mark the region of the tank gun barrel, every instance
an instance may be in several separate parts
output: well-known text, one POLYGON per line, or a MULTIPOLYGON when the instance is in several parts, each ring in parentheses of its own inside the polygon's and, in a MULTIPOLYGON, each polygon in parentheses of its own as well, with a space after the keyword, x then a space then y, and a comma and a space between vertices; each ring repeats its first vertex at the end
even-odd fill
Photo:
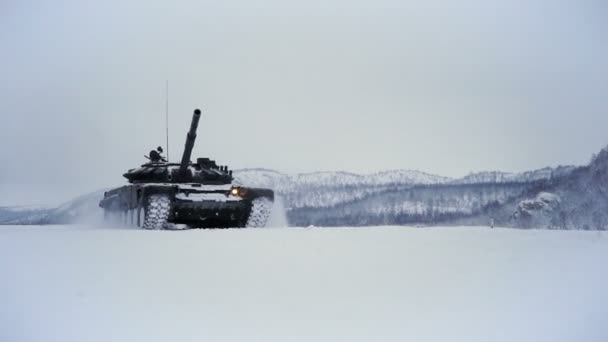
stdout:
POLYGON ((185 177, 186 172, 188 168, 190 161, 192 152, 196 138, 196 133, 201 113, 200 109, 195 109, 193 115, 189 131, 188 131, 186 139, 185 146, 182 157, 179 170, 179 177, 181 178, 185 177))

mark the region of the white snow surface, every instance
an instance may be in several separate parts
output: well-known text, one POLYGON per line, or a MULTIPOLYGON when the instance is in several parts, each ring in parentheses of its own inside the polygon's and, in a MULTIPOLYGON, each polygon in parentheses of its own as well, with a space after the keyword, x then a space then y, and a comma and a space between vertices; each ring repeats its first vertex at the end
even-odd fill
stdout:
POLYGON ((150 231, 79 226, 0 227, 0 341, 147 341, 535 341, 608 341, 608 234, 603 232, 461 228, 415 228, 399 227, 252 229, 168 231, 150 231))

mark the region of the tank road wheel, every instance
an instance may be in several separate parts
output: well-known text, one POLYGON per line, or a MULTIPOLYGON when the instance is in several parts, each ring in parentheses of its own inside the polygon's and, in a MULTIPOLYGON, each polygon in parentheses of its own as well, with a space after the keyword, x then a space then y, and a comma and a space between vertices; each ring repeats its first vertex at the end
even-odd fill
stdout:
POLYGON ((266 224, 271 212, 273 202, 267 197, 258 197, 252 201, 252 206, 250 214, 246 223, 245 227, 250 228, 260 228, 265 227, 266 224))
POLYGON ((167 221, 169 216, 170 208, 170 200, 168 196, 164 195, 152 195, 147 198, 147 200, 145 204, 144 211, 143 229, 151 229, 158 230, 163 229, 167 225, 167 221))

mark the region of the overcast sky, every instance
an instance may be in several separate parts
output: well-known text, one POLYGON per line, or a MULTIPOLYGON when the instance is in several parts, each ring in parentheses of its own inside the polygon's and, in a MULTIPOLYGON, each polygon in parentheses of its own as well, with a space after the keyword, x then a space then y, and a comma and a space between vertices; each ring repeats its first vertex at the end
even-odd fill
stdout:
POLYGON ((20 187, 38 189, 20 195, 19 203, 37 203, 50 197, 49 190, 63 189, 58 198, 124 183, 121 173, 142 163, 144 154, 157 145, 164 145, 165 81, 170 82, 170 157, 178 159, 193 109, 199 107, 204 111, 194 156, 209 156, 234 168, 263 167, 289 172, 340 170, 366 173, 386 169, 416 169, 447 176, 462 176, 471 171, 490 170, 519 171, 561 164, 585 164, 593 153, 608 144, 608 7, 605 1, 514 0, 504 1, 384 1, 199 1, 42 1, 0 0, 0 156, 0 199, 20 187))

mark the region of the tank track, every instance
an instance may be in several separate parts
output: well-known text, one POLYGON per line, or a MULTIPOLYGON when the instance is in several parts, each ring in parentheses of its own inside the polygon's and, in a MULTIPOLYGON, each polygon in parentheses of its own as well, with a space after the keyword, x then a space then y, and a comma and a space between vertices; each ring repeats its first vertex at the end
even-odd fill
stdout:
MULTIPOLYGON (((147 230, 184 230, 196 228, 183 224, 179 224, 169 223, 171 207, 171 200, 166 194, 150 195, 143 206, 137 209, 122 212, 113 212, 105 211, 107 222, 121 223, 129 226, 140 227, 147 230)), ((241 227, 246 228, 261 228, 265 227, 272 212, 274 202, 270 198, 261 196, 252 200, 250 212, 248 218, 241 227)), ((237 224, 234 228, 240 227, 237 224)))
POLYGON ((146 213, 142 228, 150 230, 158 230, 165 229, 167 225, 167 221, 169 216, 171 201, 166 195, 153 195, 148 198, 148 202, 146 208, 146 213))
POLYGON ((265 197, 260 197, 252 200, 252 205, 251 212, 246 223, 245 228, 260 228, 265 227, 269 217, 271 213, 273 202, 269 199, 265 197))

